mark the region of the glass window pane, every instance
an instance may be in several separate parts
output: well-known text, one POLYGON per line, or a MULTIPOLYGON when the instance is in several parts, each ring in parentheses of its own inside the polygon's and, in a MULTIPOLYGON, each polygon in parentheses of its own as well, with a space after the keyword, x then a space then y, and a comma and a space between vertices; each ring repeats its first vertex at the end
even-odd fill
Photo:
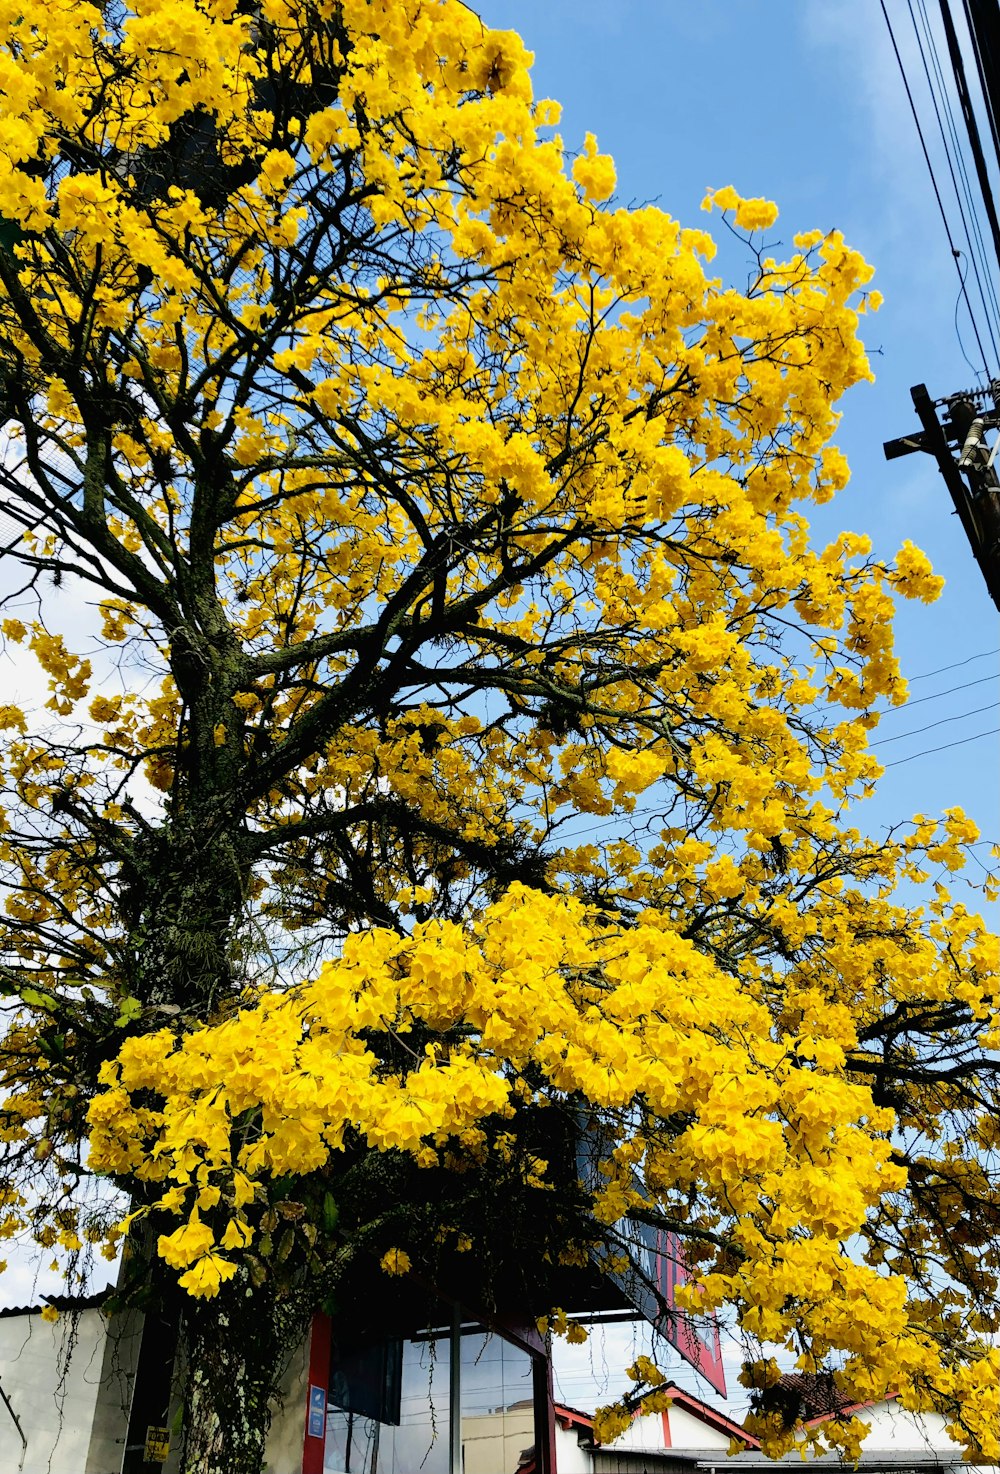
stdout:
MULTIPOLYGON (((391 1356, 382 1358, 390 1376, 398 1374, 398 1395, 387 1398, 381 1414, 385 1420, 398 1411, 398 1422, 381 1421, 345 1410, 337 1401, 372 1409, 371 1389, 354 1364, 360 1359, 343 1356, 333 1372, 327 1418, 324 1474, 449 1474, 449 1345, 446 1333, 404 1342, 399 1373, 391 1356)), ((374 1353, 364 1358, 364 1370, 378 1358, 374 1353)))
POLYGON ((381 1425, 374 1420, 336 1408, 329 1407, 327 1412, 324 1463, 324 1474, 374 1474, 377 1467, 377 1448, 381 1425))
POLYGON ((461 1344, 461 1416, 463 1468, 455 1474, 514 1474, 524 1464, 523 1456, 535 1443, 532 1366, 531 1356, 497 1335, 478 1329, 471 1332, 463 1329, 461 1344))

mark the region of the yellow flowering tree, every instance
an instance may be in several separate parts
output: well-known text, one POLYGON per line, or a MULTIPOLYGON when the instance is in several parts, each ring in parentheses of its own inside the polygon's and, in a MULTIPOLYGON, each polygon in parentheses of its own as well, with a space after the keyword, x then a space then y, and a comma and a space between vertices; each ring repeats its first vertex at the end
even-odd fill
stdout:
MULTIPOLYGON (((113 1253, 124 1226, 85 1207, 94 1176, 127 1196, 150 1245, 152 1291, 184 1307, 188 1471, 258 1470, 278 1349, 347 1275, 472 1276, 483 1300, 517 1260, 541 1310, 551 1261, 614 1260, 631 1221, 679 1233, 697 1270, 688 1309, 727 1307, 749 1338, 786 1345, 862 1399, 896 1388, 909 1405, 943 1407, 966 1446, 997 1458, 997 965, 981 921, 936 884, 921 906, 899 895, 941 868, 959 870, 975 828, 956 810, 872 840, 853 827, 849 805, 880 776, 867 734, 907 693, 891 647, 894 596, 934 599, 939 581, 912 545, 884 564, 854 532, 814 548, 801 506, 828 500, 848 478, 832 439, 838 398, 869 371, 856 333, 871 269, 835 234, 804 234, 778 259, 757 248, 775 207, 722 189, 706 200, 746 235, 757 269, 746 292, 711 278, 712 239, 653 208, 617 208, 614 167, 592 138, 568 155, 553 102, 533 100, 524 46, 453 0, 52 0, 38 16, 0 0, 0 478, 21 577, 9 593, 2 638, 46 677, 45 710, 3 705, 1 1232, 75 1255, 88 1238, 113 1253), (66 627, 56 584, 100 609, 99 646, 66 627), (577 1176, 578 1140, 600 1143, 597 1184, 577 1176)), ((776 1453, 796 1437, 766 1401, 775 1368, 763 1354, 746 1372, 762 1399, 756 1427, 776 1453)), ((654 1406, 658 1373, 636 1366, 636 1391, 654 1406)), ((832 1422, 826 1441, 853 1450, 858 1429, 832 1422)))

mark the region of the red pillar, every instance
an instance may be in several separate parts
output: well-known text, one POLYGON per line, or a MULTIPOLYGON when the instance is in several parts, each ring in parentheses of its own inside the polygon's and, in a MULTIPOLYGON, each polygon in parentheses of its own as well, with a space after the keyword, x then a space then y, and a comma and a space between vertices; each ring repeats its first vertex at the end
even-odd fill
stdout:
POLYGON ((302 1463, 302 1474, 323 1474, 325 1439, 326 1405, 330 1374, 331 1344, 331 1323, 329 1315, 317 1311, 313 1317, 310 1340, 308 1376, 302 1463))

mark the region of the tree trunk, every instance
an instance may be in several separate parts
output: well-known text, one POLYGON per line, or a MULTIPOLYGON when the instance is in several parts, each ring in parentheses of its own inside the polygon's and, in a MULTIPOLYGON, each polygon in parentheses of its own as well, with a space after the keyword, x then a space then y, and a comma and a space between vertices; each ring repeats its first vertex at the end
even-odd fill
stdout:
POLYGON ((135 871, 124 878, 126 887, 122 912, 133 945, 133 992, 144 1003, 173 1005, 206 1021, 213 1009, 236 992, 240 980, 234 976, 232 944, 234 927, 243 899, 243 881, 238 853, 241 837, 238 830, 203 809, 159 829, 138 855, 135 871), (134 898, 136 905, 130 915, 129 902, 134 898))
MULTIPOLYGON (((184 1015, 183 1027, 210 1020, 215 1010, 238 994, 243 979, 236 948, 244 883, 239 860, 241 828, 229 818, 225 805, 202 802, 173 803, 174 814, 149 836, 137 858, 123 909, 134 949, 130 988, 160 1027, 162 1016, 184 1015)), ((182 1320, 178 1378, 183 1406, 182 1474, 261 1474, 271 1401, 282 1366, 273 1292, 252 1288, 244 1269, 211 1300, 182 1296, 182 1320)))
POLYGON ((239 1274, 214 1300, 192 1301, 185 1311, 185 1433, 181 1474, 262 1474, 266 1438, 271 1418, 271 1402, 280 1374, 281 1351, 274 1327, 274 1303, 267 1291, 250 1291, 244 1276, 239 1274))

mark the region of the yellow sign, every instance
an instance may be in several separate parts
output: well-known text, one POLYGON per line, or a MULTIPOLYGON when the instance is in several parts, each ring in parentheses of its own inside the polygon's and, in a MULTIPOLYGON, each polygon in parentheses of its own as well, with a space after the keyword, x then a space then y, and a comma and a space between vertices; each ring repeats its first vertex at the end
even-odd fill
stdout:
POLYGON ((144 1461, 152 1463, 165 1463, 168 1457, 170 1440, 169 1428, 157 1426, 147 1426, 145 1444, 144 1461))

